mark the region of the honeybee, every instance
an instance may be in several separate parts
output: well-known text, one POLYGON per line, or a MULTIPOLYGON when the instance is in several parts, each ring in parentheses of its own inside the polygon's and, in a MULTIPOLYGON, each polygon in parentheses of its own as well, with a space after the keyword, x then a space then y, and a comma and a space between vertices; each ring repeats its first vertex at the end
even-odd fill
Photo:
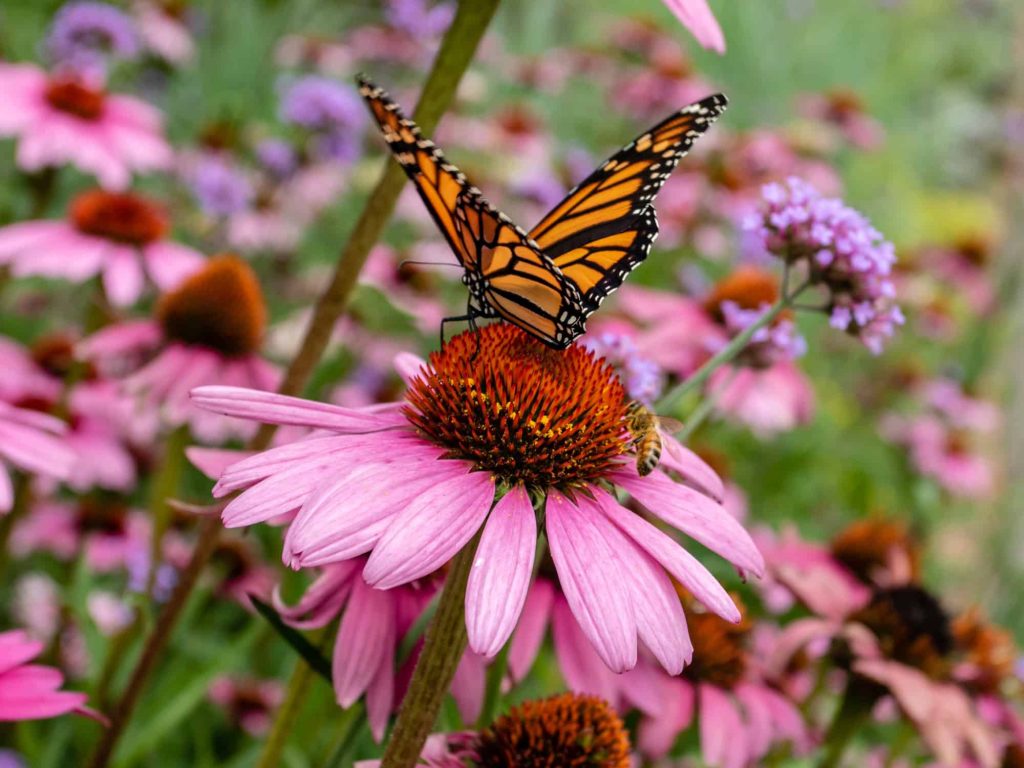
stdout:
POLYGON ((663 446, 660 430, 663 426, 668 429, 677 429, 683 426, 674 420, 661 418, 641 402, 633 399, 626 406, 626 426, 632 438, 631 445, 636 456, 637 471, 640 476, 646 476, 656 468, 661 458, 663 446))

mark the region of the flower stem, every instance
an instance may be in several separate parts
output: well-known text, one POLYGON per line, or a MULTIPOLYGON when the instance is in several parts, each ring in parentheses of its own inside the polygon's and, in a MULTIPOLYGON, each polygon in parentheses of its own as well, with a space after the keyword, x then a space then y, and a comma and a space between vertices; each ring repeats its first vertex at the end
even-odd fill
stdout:
POLYGON ((845 751, 854 736, 862 727, 879 697, 880 687, 872 682, 856 676, 850 678, 841 703, 835 714, 826 734, 823 746, 823 755, 817 764, 817 768, 835 768, 839 765, 845 751))
MULTIPOLYGON (((287 739, 305 701, 309 687, 313 679, 313 669, 300 658, 296 662, 287 689, 285 698, 276 713, 273 725, 256 768, 275 768, 283 763, 281 758, 287 739)), ((312 641, 323 650, 328 634, 326 629, 317 630, 312 641)))
POLYGON ((189 438, 189 429, 187 425, 181 425, 173 430, 165 442, 163 457, 152 484, 150 506, 152 530, 150 548, 150 567, 146 583, 146 595, 152 595, 162 557, 162 541, 171 521, 171 509, 167 501, 177 495, 184 469, 185 459, 185 451, 189 438))
POLYGON ((738 374, 739 369, 732 369, 721 386, 709 393, 687 417, 683 427, 676 436, 679 441, 685 443, 705 421, 721 398, 728 390, 738 374))
POLYGON ((27 513, 31 504, 32 491, 29 476, 18 472, 14 479, 14 498, 12 507, 6 514, 0 515, 0 583, 6 583, 3 577, 4 572, 7 566, 9 554, 9 540, 15 526, 27 513))
MULTIPOLYGON (((338 260, 330 281, 314 307, 312 316, 299 350, 286 371, 279 392, 288 395, 301 394, 328 344, 334 326, 343 313, 371 248, 378 240, 393 211, 406 180, 405 174, 397 163, 388 160, 384 170, 369 198, 338 260)), ((498 5, 498 0, 460 0, 454 20, 443 39, 413 115, 425 134, 431 134, 454 97, 456 89, 498 5)), ((274 433, 275 425, 264 425, 260 433, 274 433)))
POLYGON ((452 561, 434 618, 427 630, 423 649, 417 661, 408 690, 402 702, 393 732, 382 759, 381 768, 412 768, 417 762, 425 742, 436 721, 439 712, 467 643, 467 634, 465 624, 465 596, 468 577, 480 537, 480 531, 452 561))
POLYGON ((708 360, 691 376, 678 384, 663 396, 656 405, 657 412, 668 413, 687 395, 703 386, 710 377, 717 369, 733 360, 747 345, 756 333, 773 322, 788 308, 799 294, 808 286, 805 282, 791 293, 784 292, 777 302, 756 321, 737 335, 724 347, 708 360))
POLYGON ((108 765, 116 745, 129 721, 150 674, 161 656, 181 613, 184 608, 204 566, 214 551, 221 525, 219 516, 212 515, 204 519, 198 535, 198 540, 190 561, 182 573, 167 603, 159 615, 153 630, 149 635, 123 694, 109 714, 110 725, 103 733, 88 764, 91 768, 102 768, 108 765))

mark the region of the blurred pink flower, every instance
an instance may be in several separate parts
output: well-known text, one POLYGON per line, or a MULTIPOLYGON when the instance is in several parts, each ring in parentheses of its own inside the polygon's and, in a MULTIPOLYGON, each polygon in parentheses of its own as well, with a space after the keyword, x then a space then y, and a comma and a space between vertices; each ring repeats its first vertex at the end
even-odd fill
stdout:
POLYGON ((811 735, 796 704, 780 692, 765 676, 761 658, 750 646, 750 624, 730 625, 710 613, 691 616, 690 630, 695 646, 695 663, 676 678, 657 671, 660 707, 656 714, 643 718, 639 727, 638 747, 646 756, 657 759, 667 755, 679 735, 696 722, 699 730, 701 750, 705 763, 716 768, 741 768, 758 765, 769 751, 788 741, 797 752, 807 751, 811 743, 811 735))
POLYGON ((913 463, 919 472, 933 479, 948 492, 956 496, 980 499, 990 498, 996 487, 996 471, 991 457, 984 449, 984 443, 999 429, 1001 417, 999 411, 992 403, 968 396, 957 382, 947 379, 937 379, 920 385, 917 394, 924 404, 923 412, 910 416, 893 413, 884 416, 879 427, 885 437, 906 447, 913 463))
POLYGON ((830 125, 850 144, 862 150, 877 150, 885 141, 885 131, 881 124, 867 113, 863 101, 854 90, 839 88, 827 92, 806 94, 798 99, 798 109, 808 117, 830 125))
POLYGON ((0 721, 13 721, 49 718, 72 712, 85 713, 84 706, 87 696, 83 693, 59 691, 63 681, 62 673, 53 668, 28 663, 43 651, 44 643, 31 639, 23 630, 0 631, 0 721))
POLYGON ((814 413, 814 394, 807 376, 792 362, 781 362, 764 369, 739 368, 724 366, 711 375, 708 386, 710 396, 716 398, 715 407, 722 413, 746 425, 759 437, 767 437, 793 429, 810 421, 814 413))
POLYGON ((0 113, 0 136, 18 136, 17 165, 27 171, 34 172, 46 167, 59 167, 68 163, 96 177, 101 185, 110 189, 123 189, 130 185, 132 171, 144 172, 168 168, 172 160, 172 150, 163 136, 160 113, 157 109, 135 98, 107 93, 98 85, 67 76, 51 76, 33 65, 0 63, 0 90, 5 94, 0 113))
MULTIPOLYGON (((668 574, 684 584, 706 607, 731 621, 739 612, 719 582, 680 545, 595 483, 609 482, 629 493, 639 504, 735 564, 742 572, 761 573, 763 561, 746 532, 711 496, 675 481, 660 471, 639 478, 632 460, 622 463, 623 390, 608 368, 579 346, 556 354, 507 324, 492 324, 474 334, 457 335, 418 372, 408 361, 403 365, 410 387, 404 402, 354 409, 235 388, 202 386, 192 392, 197 405, 223 414, 272 423, 309 426, 327 433, 255 455, 228 468, 214 489, 218 497, 246 488, 222 511, 226 526, 251 525, 299 509, 285 537, 284 560, 296 567, 319 566, 370 553, 362 574, 369 585, 384 590, 415 581, 443 567, 483 526, 482 540, 468 585, 466 622, 471 649, 487 658, 497 653, 514 630, 528 593, 537 535, 535 511, 526 485, 545 491, 545 524, 552 557, 566 599, 587 638, 610 669, 621 672, 635 666, 639 638, 668 670, 678 672, 690 657, 684 616, 668 574), (506 415, 473 405, 486 400, 493 385, 504 401, 520 402, 526 411, 515 418, 550 424, 549 431, 535 433, 508 425, 506 415), (451 399, 473 410, 474 418, 445 416, 451 399), (572 419, 583 419, 587 428, 555 429, 567 407, 572 419), (617 576, 591 565, 613 559, 625 564, 617 576), (585 456, 564 467, 557 459, 572 439, 574 456, 585 456), (475 382, 465 392, 449 392, 449 382, 475 382), (508 491, 495 502, 497 482, 507 484, 508 491), (472 448, 475 439, 483 440, 483 454, 472 448), (477 424, 480 431, 467 438, 465 430, 477 424), (462 424, 454 434, 441 424, 462 424), (584 486, 589 494, 567 491, 584 486)), ((714 476, 698 458, 684 455, 673 469, 688 478, 714 476)), ((707 493, 721 494, 717 478, 707 493)))
POLYGON ((77 352, 106 375, 123 377, 121 384, 143 412, 159 414, 162 422, 174 428, 188 423, 198 440, 219 444, 232 437, 247 437, 255 431, 255 425, 226 419, 193 407, 189 399, 189 389, 204 384, 252 387, 267 390, 276 389, 280 374, 276 367, 259 356, 266 321, 264 301, 256 277, 249 266, 233 255, 211 258, 205 267, 185 280, 174 291, 162 297, 155 320, 130 321, 109 326, 80 342, 77 352))
POLYGON ((133 5, 133 13, 139 34, 145 46, 157 56, 174 65, 184 65, 194 58, 195 46, 191 33, 184 19, 168 10, 169 3, 152 2, 148 0, 136 0, 133 5))
POLYGON ((282 684, 277 679, 260 679, 248 677, 221 675, 210 683, 209 696, 212 701, 224 710, 231 721, 252 736, 259 737, 264 736, 270 728, 274 712, 284 699, 284 690, 282 684))
POLYGON ((36 473, 57 479, 67 479, 74 468, 75 455, 64 443, 61 438, 68 430, 64 422, 50 415, 16 407, 0 401, 0 515, 10 511, 14 502, 14 487, 9 473, 8 464, 29 473, 36 473))
POLYGON ((694 36, 702 47, 709 49, 721 54, 725 52, 725 41, 723 33, 706 0, 664 0, 666 6, 675 14, 678 19, 694 36))
POLYGON ((66 220, 45 220, 21 222, 0 228, 0 264, 10 264, 13 276, 57 277, 80 283, 102 274, 104 290, 110 302, 119 307, 134 304, 142 295, 145 284, 144 272, 161 291, 170 290, 202 265, 203 257, 195 250, 167 239, 169 223, 163 210, 152 201, 132 193, 112 193, 97 189, 78 195, 69 207, 66 220))

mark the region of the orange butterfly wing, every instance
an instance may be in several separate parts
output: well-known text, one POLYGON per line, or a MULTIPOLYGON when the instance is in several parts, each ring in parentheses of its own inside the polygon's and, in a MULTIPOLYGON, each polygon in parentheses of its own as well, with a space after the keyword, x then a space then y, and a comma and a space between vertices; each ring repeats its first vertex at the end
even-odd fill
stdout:
POLYGON ((578 317, 579 297, 574 285, 567 282, 554 264, 520 228, 489 204, 432 142, 422 137, 419 127, 405 116, 384 91, 364 78, 359 78, 360 92, 369 105, 394 156, 412 181, 437 225, 466 271, 464 281, 470 289, 472 315, 488 317, 500 316, 554 346, 564 349, 578 333, 574 322, 578 317))
POLYGON ((618 152, 568 194, 529 234, 561 271, 580 290, 584 318, 596 310, 605 297, 617 288, 633 268, 645 259, 658 232, 657 220, 651 203, 682 157, 687 154, 695 140, 706 131, 727 105, 725 96, 718 94, 685 107, 649 130, 618 152))

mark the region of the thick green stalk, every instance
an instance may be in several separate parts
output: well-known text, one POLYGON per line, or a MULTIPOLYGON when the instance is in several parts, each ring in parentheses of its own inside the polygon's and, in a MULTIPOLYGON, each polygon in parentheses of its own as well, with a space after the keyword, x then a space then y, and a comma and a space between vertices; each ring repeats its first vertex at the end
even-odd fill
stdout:
POLYGON ((147 577, 146 594, 152 594, 163 553, 163 538, 170 525, 172 514, 168 500, 177 496, 185 466, 185 450, 189 441, 189 429, 187 425, 181 425, 173 430, 166 440, 161 463, 153 480, 150 497, 150 515, 153 528, 150 548, 150 570, 147 577))
POLYGON ((480 537, 479 532, 452 561, 434 619, 427 630, 424 646, 416 664, 408 690, 402 702, 394 729, 382 759, 381 768, 411 768, 417 763, 425 742, 435 724, 442 704, 467 644, 467 633, 465 623, 465 598, 467 581, 480 537))
MULTIPOLYGON (((372 247, 378 240, 393 211, 407 177, 398 165, 389 159, 381 176, 370 196, 337 263, 329 284, 318 300, 301 346, 288 368, 279 391, 288 395, 301 394, 325 350, 335 325, 345 310, 362 268, 372 247)), ((460 0, 455 17, 441 44, 415 110, 413 117, 427 135, 431 134, 454 97, 458 85, 473 56, 498 4, 498 0, 460 0)), ((266 424, 260 434, 273 433, 276 427, 266 424)))
MULTIPOLYGON (((289 681, 284 701, 277 710, 273 725, 256 768, 275 768, 282 764, 282 754, 293 725, 296 720, 307 697, 308 690, 313 680, 313 669, 300 658, 295 661, 295 666, 289 681)), ((327 629, 319 629, 312 639, 321 649, 325 648, 328 634, 327 629)))

